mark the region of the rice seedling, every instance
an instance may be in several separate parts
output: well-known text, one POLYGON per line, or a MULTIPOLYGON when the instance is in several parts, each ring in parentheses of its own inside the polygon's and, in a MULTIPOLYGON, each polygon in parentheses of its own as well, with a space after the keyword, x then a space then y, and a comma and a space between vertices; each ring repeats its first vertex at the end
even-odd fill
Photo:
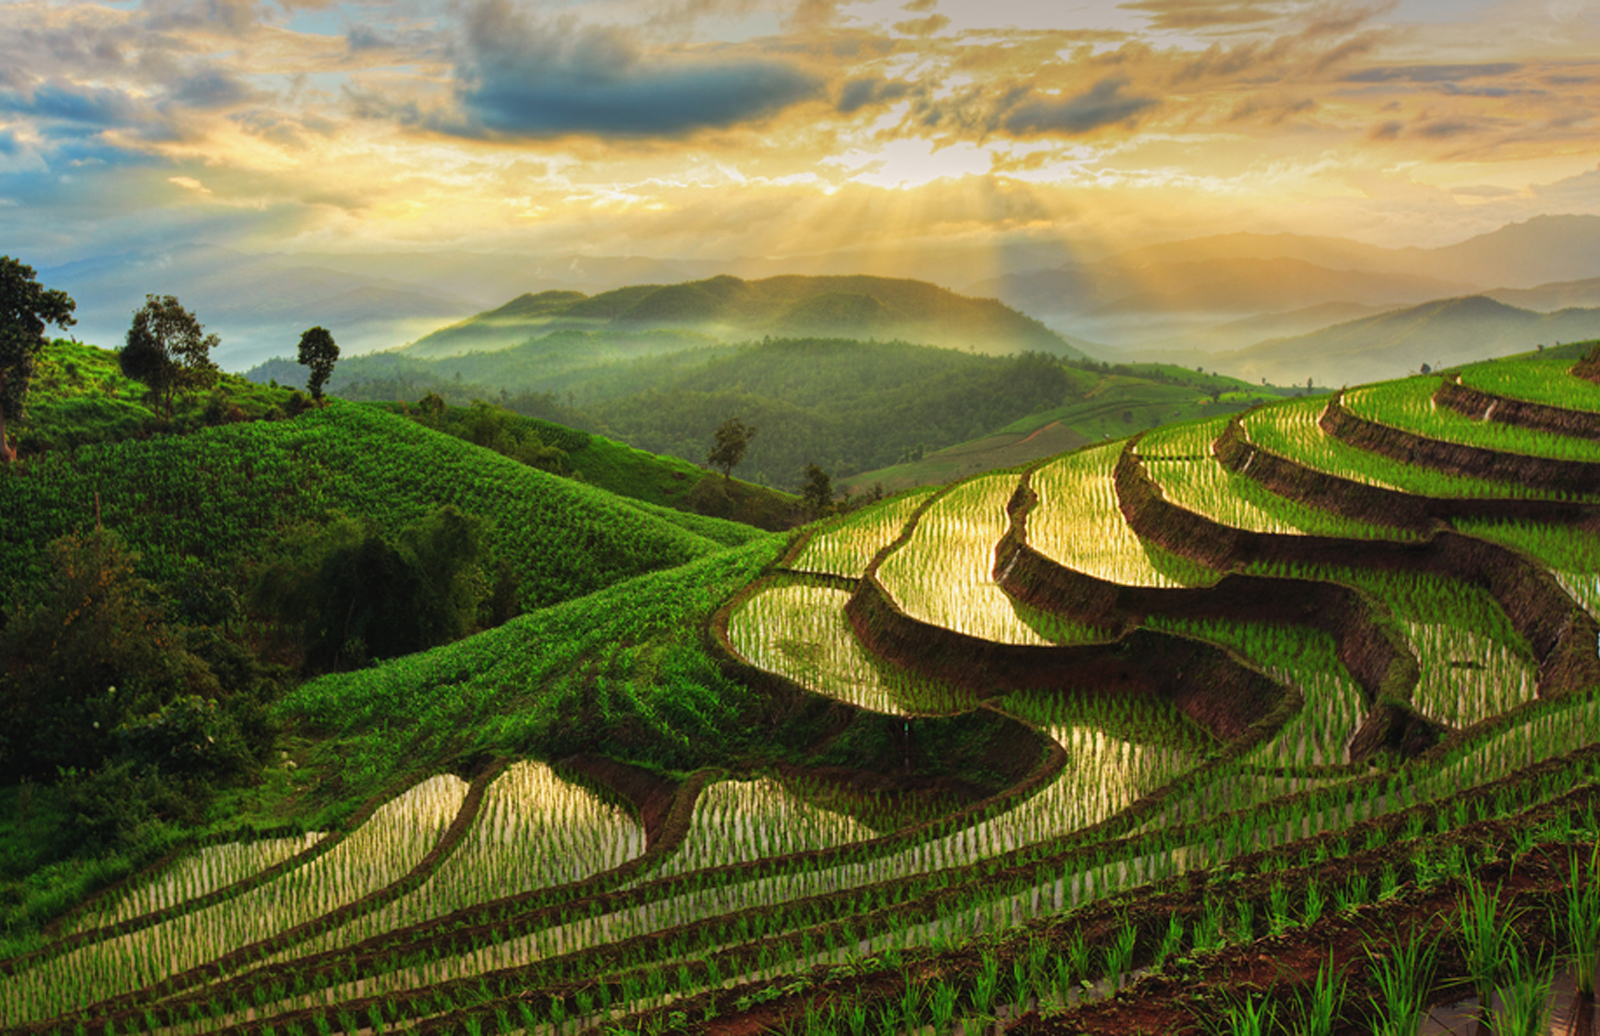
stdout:
POLYGON ((1600 847, 1596 847, 1586 864, 1574 856, 1570 861, 1570 877, 1553 927, 1564 934, 1575 971, 1575 987, 1579 996, 1586 1000, 1593 1000, 1595 993, 1595 973, 1600 964, 1600 847))
POLYGON ((1496 1036, 1546 1036, 1552 1008, 1550 993, 1554 984, 1554 964, 1524 946, 1520 940, 1511 940, 1505 948, 1500 978, 1495 987, 1495 1005, 1491 1011, 1487 1009, 1488 1001, 1482 1002, 1496 1036))
MULTIPOLYGON (((1243 474, 1228 469, 1209 453, 1196 456, 1177 452, 1156 429, 1139 442, 1139 452, 1151 477, 1157 482, 1164 497, 1173 504, 1227 526, 1257 532, 1290 535, 1318 535, 1357 539, 1415 539, 1415 534, 1395 526, 1378 525, 1333 514, 1278 495, 1243 474)), ((1226 419, 1217 419, 1209 425, 1213 440, 1226 424, 1226 419)))
POLYGON ((662 878, 716 866, 777 855, 838 846, 876 837, 876 833, 851 817, 825 810, 792 793, 790 789, 770 777, 746 781, 724 780, 705 788, 697 802, 691 828, 681 849, 650 877, 662 878))
POLYGON ((1556 498, 1561 494, 1529 489, 1521 485, 1447 473, 1412 465, 1396 459, 1363 450, 1328 435, 1318 423, 1329 402, 1327 398, 1319 397, 1285 402, 1245 414, 1240 420, 1247 442, 1313 470, 1358 483, 1429 497, 1446 498, 1556 498))
POLYGON ((186 855, 119 896, 111 897, 80 914, 65 930, 69 932, 84 931, 110 925, 173 907, 236 883, 268 869, 315 845, 323 836, 323 832, 308 832, 297 836, 206 846, 186 855))
POLYGON ((1258 765, 1301 767, 1340 765, 1348 760, 1347 748, 1368 709, 1364 694, 1337 657, 1337 646, 1332 636, 1319 630, 1277 624, 1180 620, 1151 615, 1146 621, 1149 626, 1227 647, 1289 685, 1298 687, 1306 698, 1303 708, 1286 722, 1277 735, 1253 751, 1247 761, 1258 765))
POLYGON ((850 592, 831 587, 781 582, 752 595, 730 616, 729 637, 735 649, 754 665, 790 679, 812 691, 873 711, 893 715, 953 714, 969 711, 979 703, 976 695, 918 674, 868 652, 857 640, 843 611, 850 592))
POLYGON ((1567 409, 1600 412, 1600 386, 1570 374, 1572 360, 1519 357, 1514 361, 1494 361, 1472 364, 1460 368, 1456 373, 1462 384, 1490 394, 1567 409))
POLYGON ((909 540, 884 558, 878 572, 879 581, 892 598, 914 619, 984 639, 1011 644, 1083 643, 1104 640, 1103 631, 1033 609, 1007 596, 994 580, 995 548, 1010 526, 1006 506, 1018 485, 1015 475, 990 475, 971 479, 948 490, 924 510, 909 540))
POLYGON ((1331 1036, 1335 1019, 1344 1000, 1348 983, 1342 972, 1334 968, 1331 952, 1328 963, 1320 967, 1315 981, 1301 996, 1297 997, 1300 1017, 1300 1036, 1331 1036))
POLYGON ((1073 452, 1035 470, 1030 483, 1039 500, 1026 519, 1029 545, 1063 566, 1108 581, 1125 585, 1162 587, 1210 585, 1220 574, 1140 539, 1129 527, 1118 505, 1113 475, 1123 444, 1113 443, 1073 452))
POLYGON ((1344 397, 1345 406, 1355 415, 1433 439, 1505 452, 1559 460, 1593 462, 1600 461, 1600 445, 1580 437, 1556 435, 1513 425, 1475 419, 1436 404, 1432 397, 1441 380, 1435 377, 1415 377, 1349 390, 1344 397))
POLYGON ((352 944, 395 928, 402 928, 467 907, 539 888, 561 885, 616 867, 644 852, 644 833, 638 822, 620 807, 600 801, 590 791, 561 779, 544 762, 520 761, 510 766, 488 787, 476 821, 457 849, 420 888, 382 909, 363 916, 278 958, 283 959, 352 944))
POLYGON ((415 865, 451 823, 466 795, 467 783, 448 774, 422 782, 380 808, 368 821, 336 847, 315 860, 235 899, 177 917, 139 932, 80 949, 30 969, 0 989, 0 1012, 9 1019, 26 1020, 58 1015, 123 992, 138 989, 313 918, 395 881, 415 865))
POLYGON ((1213 1024, 1212 1031, 1220 1036, 1268 1036, 1276 1030, 1276 1007, 1269 997, 1256 998, 1247 996, 1243 1000, 1226 1004, 1219 1020, 1213 1024))
POLYGON ((1414 1036, 1427 1012, 1427 998, 1432 986, 1437 956, 1437 942, 1414 937, 1397 939, 1384 954, 1376 954, 1368 950, 1372 977, 1379 990, 1380 998, 1373 1006, 1375 1010, 1374 1026, 1375 1036, 1414 1036))
POLYGON ((1458 917, 1464 949, 1463 954, 1469 979, 1482 1004, 1488 1005, 1501 978, 1509 949, 1516 940, 1513 917, 1500 918, 1498 912, 1500 887, 1490 890, 1471 874, 1466 877, 1465 895, 1460 899, 1458 917))
POLYGON ((867 506, 838 523, 816 532, 803 550, 794 558, 789 567, 798 571, 837 575, 849 578, 861 578, 874 555, 897 537, 914 512, 934 491, 932 487, 912 491, 881 503, 867 506))

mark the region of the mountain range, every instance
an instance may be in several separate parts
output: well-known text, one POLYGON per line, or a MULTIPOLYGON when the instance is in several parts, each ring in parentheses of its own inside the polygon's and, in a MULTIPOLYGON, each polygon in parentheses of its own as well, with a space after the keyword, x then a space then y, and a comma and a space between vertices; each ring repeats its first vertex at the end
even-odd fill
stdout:
MULTIPOLYGON (((1391 310, 1476 294, 1535 313, 1600 305, 1600 216, 1543 216, 1440 248, 1384 248, 1339 238, 1286 234, 1235 233, 1113 251, 1105 245, 1054 237, 932 244, 914 250, 869 244, 829 254, 716 259, 463 252, 247 254, 202 243, 94 258, 39 269, 42 284, 67 290, 79 303, 77 335, 89 341, 116 346, 146 293, 175 294, 223 339, 216 357, 227 369, 242 370, 271 356, 291 353, 301 331, 317 323, 331 329, 347 355, 403 346, 515 300, 565 292, 600 300, 620 289, 675 288, 684 312, 723 316, 712 281, 726 274, 755 286, 796 274, 928 280, 976 299, 995 298, 1093 354, 1116 360, 1145 359, 1157 354, 1192 365, 1212 363, 1268 340, 1310 333, 1391 310), (689 299, 694 282, 714 298, 689 299)), ((972 346, 939 318, 916 320, 880 298, 882 312, 860 301, 852 318, 842 302, 822 314, 790 313, 822 331, 831 320, 840 331, 935 336, 925 340, 972 346)), ((733 311, 723 331, 745 335, 761 330, 760 324, 733 311)), ((477 349, 522 340, 491 336, 477 349)), ((649 304, 668 306, 673 292, 649 304)))

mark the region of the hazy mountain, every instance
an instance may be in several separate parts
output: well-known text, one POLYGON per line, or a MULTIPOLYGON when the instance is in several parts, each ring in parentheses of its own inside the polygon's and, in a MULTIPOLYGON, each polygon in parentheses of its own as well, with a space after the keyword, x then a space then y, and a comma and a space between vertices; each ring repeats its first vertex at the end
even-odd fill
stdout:
POLYGON ((1256 313, 1313 307, 1330 301, 1368 305, 1418 302, 1459 293, 1470 286, 1415 275, 1330 269, 1298 259, 1279 257, 1270 259, 1238 258, 1152 265, 1128 273, 1125 293, 1091 311, 1091 315, 1154 313, 1256 313))
POLYGON ((1551 312, 1561 309, 1577 307, 1600 307, 1600 277, 1581 280, 1553 283, 1526 289, 1496 289, 1482 294, 1505 304, 1542 312, 1551 312))
POLYGON ((1600 216, 1543 216, 1440 248, 1382 248, 1336 238, 1283 234, 1238 233, 1163 243, 1122 252, 1096 262, 1076 262, 1045 270, 1024 271, 968 283, 966 292, 993 296, 1035 315, 1064 333, 1102 341, 1114 347, 1187 351, 1174 340, 1204 336, 1222 314, 1249 317, 1337 302, 1376 305, 1415 303, 1495 289, 1500 300, 1541 309, 1594 304, 1592 296, 1578 289, 1563 301, 1555 291, 1520 299, 1505 292, 1600 276, 1600 216))
POLYGON ((189 245, 158 251, 101 257, 38 271, 44 285, 66 290, 77 302, 77 338, 107 347, 120 346, 133 315, 149 294, 176 295, 222 343, 214 358, 227 369, 242 369, 270 355, 292 353, 302 331, 317 324, 328 327, 347 354, 398 345, 442 323, 474 311, 474 302, 420 285, 306 265, 292 257, 246 254, 207 245, 189 245))
POLYGON ((1196 329, 1168 338, 1150 340, 1127 352, 1125 357, 1136 362, 1171 362, 1187 367, 1210 362, 1214 353, 1238 351, 1267 339, 1299 336, 1334 325, 1404 307, 1342 302, 1333 302, 1280 313, 1270 313, 1196 329))
POLYGON ((926 282, 865 276, 829 277, 785 276, 749 281, 726 275, 699 281, 667 285, 636 285, 592 296, 566 291, 531 293, 422 338, 404 350, 406 355, 431 358, 505 348, 562 331, 583 331, 630 338, 661 330, 683 331, 722 341, 754 340, 766 337, 890 339, 1001 354, 1033 350, 1080 357, 1083 353, 1045 325, 997 301, 965 297, 926 282))
POLYGON ((1536 345, 1600 337, 1600 309, 1568 309, 1546 315, 1512 307, 1481 295, 1438 301, 1340 324, 1301 336, 1264 341, 1246 349, 1211 357, 1218 370, 1253 382, 1263 377, 1275 384, 1294 384, 1312 376, 1318 384, 1353 384, 1402 376, 1426 363, 1437 368, 1530 349, 1536 345))

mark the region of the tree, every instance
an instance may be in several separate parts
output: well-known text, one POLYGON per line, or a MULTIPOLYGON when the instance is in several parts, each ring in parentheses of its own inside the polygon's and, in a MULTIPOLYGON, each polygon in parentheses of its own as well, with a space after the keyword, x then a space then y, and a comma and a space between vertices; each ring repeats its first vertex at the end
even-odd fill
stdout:
POLYGON ((731 479, 731 470, 742 461, 750 442, 758 430, 755 426, 747 425, 738 417, 732 417, 723 423, 715 432, 715 444, 706 456, 708 464, 723 471, 726 480, 731 479))
POLYGON ((805 469, 805 482, 802 489, 802 497, 811 513, 817 516, 825 514, 832 504, 833 494, 830 475, 812 462, 805 469))
POLYGON ((122 373, 149 386, 162 401, 166 418, 170 421, 173 397, 179 392, 210 387, 219 371, 208 355, 219 342, 217 334, 205 335, 199 321, 172 296, 158 297, 150 294, 143 308, 135 313, 119 358, 122 373))
POLYGON ((321 401, 323 386, 329 378, 339 357, 339 349, 330 332, 319 325, 304 332, 299 342, 297 363, 310 369, 308 389, 314 399, 321 401))
POLYGON ((8 256, 0 257, 0 459, 8 463, 17 456, 6 435, 6 420, 21 417, 38 355, 46 343, 44 332, 46 325, 54 324, 64 329, 74 324, 75 303, 64 291, 43 289, 32 268, 8 256))

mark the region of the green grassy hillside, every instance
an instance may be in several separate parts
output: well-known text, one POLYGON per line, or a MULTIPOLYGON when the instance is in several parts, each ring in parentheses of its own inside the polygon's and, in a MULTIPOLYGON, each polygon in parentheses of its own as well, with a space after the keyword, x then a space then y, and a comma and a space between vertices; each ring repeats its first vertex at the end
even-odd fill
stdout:
POLYGON ((784 276, 752 281, 721 275, 704 281, 670 285, 632 286, 588 298, 568 291, 531 294, 422 338, 404 349, 406 355, 434 358, 503 348, 563 330, 603 331, 627 338, 657 327, 691 331, 726 341, 759 336, 808 337, 895 338, 997 354, 1033 350, 1081 356, 1062 336, 994 299, 971 299, 925 282, 866 276, 820 277, 784 276))
POLYGON ((643 572, 677 565, 761 534, 747 526, 652 508, 538 470, 371 407, 337 401, 291 420, 253 422, 199 430, 189 435, 97 443, 23 462, 0 481, 0 503, 9 517, 0 533, 0 586, 19 587, 40 567, 43 545, 65 533, 94 526, 96 496, 104 526, 119 531, 144 555, 142 570, 160 582, 175 583, 194 565, 240 573, 267 552, 269 538, 345 515, 394 535, 441 504, 454 504, 493 523, 494 550, 517 569, 523 606, 533 608, 571 599, 643 572))

